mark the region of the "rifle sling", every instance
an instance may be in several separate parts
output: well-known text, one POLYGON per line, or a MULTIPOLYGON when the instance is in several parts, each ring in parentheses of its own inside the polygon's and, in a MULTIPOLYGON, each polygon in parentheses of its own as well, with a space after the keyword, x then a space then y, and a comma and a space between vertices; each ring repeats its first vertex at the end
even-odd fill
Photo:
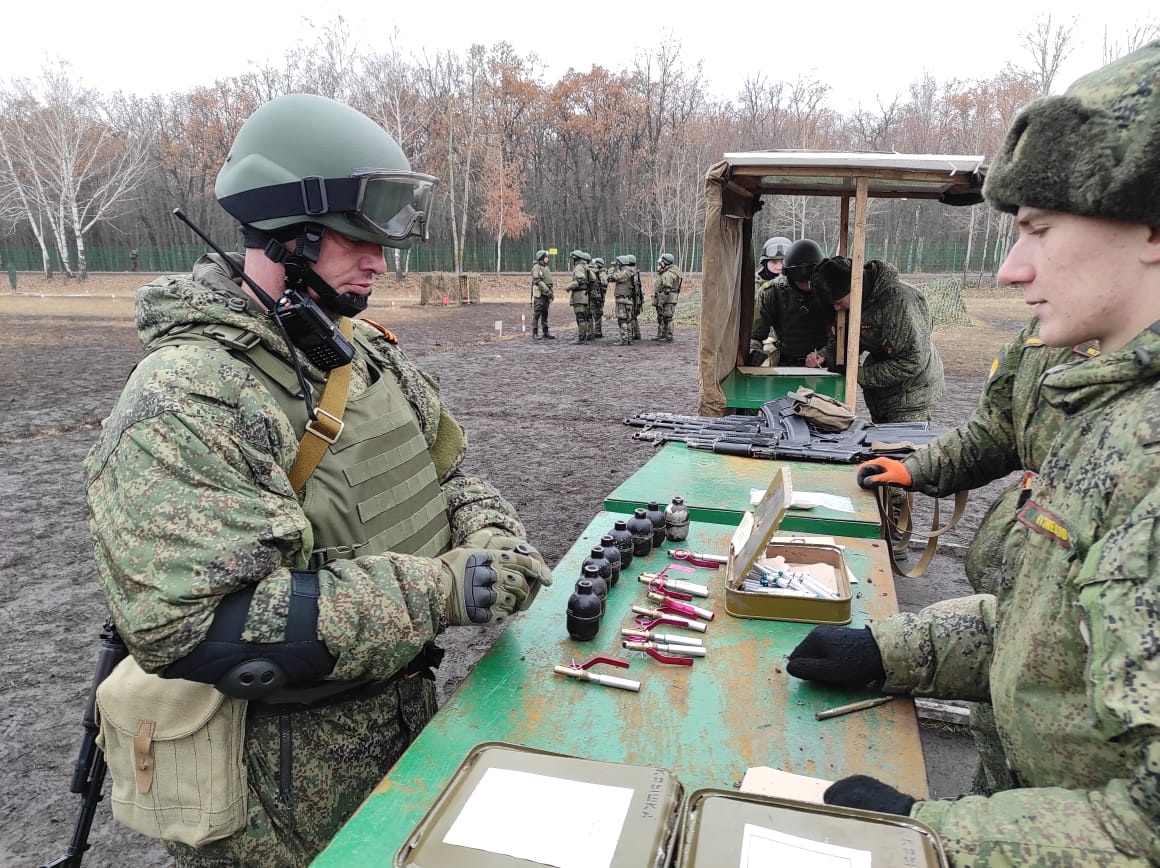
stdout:
MULTIPOLYGON (((315 418, 307 423, 304 433, 299 443, 299 452, 289 472, 289 478, 294 492, 300 492, 328 449, 339 437, 344 426, 342 419, 349 395, 352 369, 352 362, 330 371, 317 406, 315 418)), ((343 317, 339 321, 339 329, 348 340, 352 337, 353 330, 351 318, 343 317)))
POLYGON ((895 557, 891 539, 892 533, 896 531, 901 535, 901 542, 907 545, 914 534, 912 530, 912 507, 914 492, 907 491, 897 524, 891 517, 889 493, 890 486, 879 486, 874 489, 875 497, 883 527, 892 570, 897 575, 909 578, 920 578, 932 562, 937 550, 938 538, 956 526, 964 514, 969 495, 968 490, 955 493, 953 512, 945 525, 939 526, 940 515, 939 498, 933 498, 933 509, 930 532, 918 536, 925 541, 925 546, 917 564, 909 571, 900 567, 895 557))

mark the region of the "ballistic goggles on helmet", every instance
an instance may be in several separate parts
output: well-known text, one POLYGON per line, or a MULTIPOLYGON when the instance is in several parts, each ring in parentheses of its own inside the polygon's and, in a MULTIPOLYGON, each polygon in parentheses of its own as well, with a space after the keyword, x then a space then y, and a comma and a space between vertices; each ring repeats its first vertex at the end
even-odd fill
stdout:
POLYGON ((436 177, 415 172, 357 169, 347 178, 324 179, 318 176, 305 177, 299 181, 247 190, 220 199, 224 209, 245 225, 289 217, 314 218, 339 213, 351 222, 392 243, 428 239, 428 224, 436 177))
POLYGON ((809 280, 818 267, 818 263, 808 262, 786 267, 783 266, 783 273, 789 280, 805 282, 809 280))

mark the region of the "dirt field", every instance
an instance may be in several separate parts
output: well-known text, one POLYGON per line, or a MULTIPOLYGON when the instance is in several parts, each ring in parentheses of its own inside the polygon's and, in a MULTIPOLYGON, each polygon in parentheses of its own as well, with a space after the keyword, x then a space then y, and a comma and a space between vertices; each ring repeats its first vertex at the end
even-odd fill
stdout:
MULTIPOLYGON (((0 624, 7 641, 0 674, 0 866, 33 866, 64 853, 80 800, 67 791, 105 605, 94 577, 80 475, 82 461, 139 352, 132 320, 131 291, 149 275, 95 275, 82 285, 59 280, 48 286, 21 274, 18 295, 0 294, 0 552, 0 624)), ((644 342, 627 348, 610 346, 611 338, 589 345, 570 345, 576 328, 566 304, 554 303, 550 318, 560 340, 534 343, 520 328, 522 315, 530 319, 524 278, 484 278, 481 304, 420 307, 417 280, 381 286, 368 315, 393 329, 410 355, 441 379, 444 396, 470 435, 469 466, 495 483, 519 508, 532 540, 553 564, 600 509, 603 497, 653 455, 648 446, 632 442, 620 420, 640 410, 696 413, 696 323, 677 323, 675 344, 644 342)), ((991 357, 1026 320, 1025 308, 1014 293, 997 291, 967 300, 975 325, 935 334, 947 371, 947 395, 934 412, 937 425, 956 425, 973 409, 991 357)), ((969 741, 962 733, 924 726, 924 744, 932 792, 943 797, 962 793, 974 768, 969 741)), ((102 803, 94 827, 88 865, 153 866, 168 863, 161 846, 116 826, 102 803)), ((907 610, 969 591, 953 549, 939 556, 923 580, 897 580, 900 601, 907 610)), ((495 638, 486 632, 458 629, 442 639, 451 652, 440 672, 445 697, 495 638)), ((968 515, 947 541, 965 545, 999 485, 973 496, 968 515)))

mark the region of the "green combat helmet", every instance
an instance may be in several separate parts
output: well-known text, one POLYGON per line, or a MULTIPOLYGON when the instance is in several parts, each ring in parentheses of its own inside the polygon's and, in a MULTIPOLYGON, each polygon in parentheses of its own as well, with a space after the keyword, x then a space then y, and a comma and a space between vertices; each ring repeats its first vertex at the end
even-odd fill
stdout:
POLYGON ((623 268, 629 266, 634 263, 631 261, 632 257, 625 255, 619 255, 614 260, 617 265, 623 268))
POLYGON ((605 263, 603 259, 598 257, 592 259, 592 265, 594 269, 599 270, 603 269, 605 267, 605 263))
POLYGON ((592 256, 583 250, 578 249, 572 251, 570 254, 570 258, 575 261, 591 262, 592 256))
POLYGON ((675 265, 675 257, 669 253, 663 253, 659 255, 658 264, 661 268, 661 270, 675 265))
POLYGON ((637 267, 637 259, 634 254, 629 254, 624 257, 627 261, 626 264, 632 267, 637 267))
POLYGON ((541 249, 536 252, 535 257, 535 261, 546 260, 549 256, 549 251, 541 249))
POLYGON ((315 223, 353 238, 396 248, 408 248, 416 240, 425 240, 435 177, 412 172, 409 161, 395 140, 371 119, 347 105, 317 95, 291 94, 272 99, 254 112, 242 126, 216 179, 215 194, 223 208, 245 226, 268 233, 305 223, 315 223))

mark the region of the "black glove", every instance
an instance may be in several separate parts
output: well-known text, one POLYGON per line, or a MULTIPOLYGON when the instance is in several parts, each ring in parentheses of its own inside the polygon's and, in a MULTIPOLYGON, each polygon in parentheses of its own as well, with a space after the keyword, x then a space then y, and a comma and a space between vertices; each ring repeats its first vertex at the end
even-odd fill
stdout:
POLYGON ((854 688, 885 680, 885 672, 880 652, 869 628, 853 628, 823 625, 814 628, 789 655, 787 669, 790 675, 805 680, 815 681, 839 687, 854 688))
POLYGON ((835 364, 827 366, 827 370, 832 373, 840 375, 844 375, 846 373, 847 367, 845 364, 835 364))
POLYGON ((767 354, 762 350, 751 350, 747 357, 747 366, 758 367, 763 365, 767 358, 767 354))
POLYGON ((837 781, 825 790, 823 797, 825 804, 898 815, 909 816, 911 809, 915 803, 915 799, 872 777, 864 775, 853 775, 837 781))

